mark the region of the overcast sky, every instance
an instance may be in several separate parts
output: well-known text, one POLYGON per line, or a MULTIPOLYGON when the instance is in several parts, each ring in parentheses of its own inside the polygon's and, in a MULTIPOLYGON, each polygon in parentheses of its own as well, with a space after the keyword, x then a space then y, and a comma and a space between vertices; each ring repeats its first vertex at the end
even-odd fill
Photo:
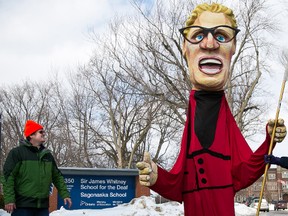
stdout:
MULTIPOLYGON (((17 84, 27 80, 40 81, 49 79, 56 71, 60 71, 63 76, 63 72, 67 72, 74 69, 79 65, 86 63, 91 56, 94 47, 88 36, 88 32, 92 29, 97 33, 101 34, 113 16, 131 13, 133 10, 129 0, 0 0, 0 85, 10 85, 17 84)), ((287 22, 288 18, 287 13, 283 12, 283 9, 287 8, 287 0, 269 0, 273 6, 270 10, 275 14, 275 10, 282 10, 281 15, 283 33, 274 35, 271 38, 279 42, 279 47, 288 47, 287 33, 288 29, 287 22)), ((282 78, 284 73, 283 68, 277 66, 272 69, 277 70, 278 76, 269 77, 266 81, 268 90, 275 96, 266 100, 272 104, 270 117, 274 119, 279 95, 282 78)), ((280 156, 284 152, 288 156, 288 140, 275 149, 275 154, 280 156)), ((287 113, 287 106, 288 96, 285 92, 281 113, 287 113)), ((282 116, 288 123, 288 115, 283 116, 282 116)), ((146 4, 155 0, 145 0, 146 4)), ((285 91, 288 92, 288 83, 285 91)))
POLYGON ((92 45, 88 38, 88 31, 95 28, 96 33, 101 33, 111 18, 117 13, 118 15, 130 13, 132 7, 128 0, 0 0, 0 69, 1 73, 0 84, 7 84, 20 83, 27 79, 36 80, 44 80, 49 78, 49 74, 53 71, 63 71, 75 68, 78 64, 85 63, 91 55, 92 49, 92 45))

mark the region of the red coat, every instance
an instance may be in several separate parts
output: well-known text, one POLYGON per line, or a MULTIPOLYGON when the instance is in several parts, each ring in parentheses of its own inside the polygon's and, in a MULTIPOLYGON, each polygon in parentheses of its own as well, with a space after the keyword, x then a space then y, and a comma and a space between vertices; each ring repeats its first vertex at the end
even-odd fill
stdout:
POLYGON ((185 216, 231 216, 235 215, 234 206, 234 196, 237 191, 247 187, 257 180, 263 174, 265 169, 264 156, 268 152, 270 141, 270 136, 266 133, 266 139, 260 147, 253 153, 249 146, 242 135, 232 115, 227 103, 224 92, 212 93, 191 91, 187 118, 182 139, 181 148, 178 158, 172 169, 168 172, 158 166, 158 178, 156 183, 150 188, 168 199, 184 203, 185 216))

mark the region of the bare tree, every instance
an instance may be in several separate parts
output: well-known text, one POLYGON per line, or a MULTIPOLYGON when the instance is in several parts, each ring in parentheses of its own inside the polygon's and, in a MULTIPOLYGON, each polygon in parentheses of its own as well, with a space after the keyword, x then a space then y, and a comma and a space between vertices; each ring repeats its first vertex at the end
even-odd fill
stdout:
POLYGON ((131 86, 124 82, 119 77, 119 73, 115 70, 114 66, 109 64, 109 55, 105 55, 105 53, 100 52, 102 58, 99 56, 91 61, 90 67, 82 71, 82 76, 81 80, 84 80, 86 88, 93 94, 93 98, 97 104, 98 110, 97 109, 98 115, 97 116, 98 126, 89 124, 99 142, 95 146, 101 151, 97 154, 105 154, 110 160, 114 161, 114 166, 120 168, 131 167, 132 162, 137 154, 140 145, 145 140, 154 118, 157 113, 158 105, 150 103, 150 98, 138 93, 131 88, 131 86), (105 56, 106 62, 102 61, 105 56))
POLYGON ((37 83, 28 81, 21 85, 17 85, 10 87, 6 89, 1 89, 1 102, 0 106, 3 113, 3 135, 2 151, 5 158, 10 149, 18 145, 19 139, 23 137, 23 131, 26 120, 31 119, 41 123, 46 129, 49 138, 51 129, 50 125, 52 125, 56 118, 57 120, 58 112, 52 104, 51 95, 51 84, 41 85, 37 83))
POLYGON ((274 46, 265 39, 265 34, 277 31, 277 22, 266 15, 267 14, 266 1, 260 0, 256 1, 241 1, 241 14, 238 10, 239 13, 237 17, 241 31, 237 41, 238 49, 235 55, 232 63, 230 76, 227 86, 227 95, 230 107, 231 108, 237 123, 243 133, 247 136, 253 135, 257 132, 259 123, 264 122, 259 117, 266 110, 265 101, 257 99, 258 98, 268 94, 265 90, 266 89, 259 86, 263 74, 269 74, 269 68, 267 62, 267 56, 269 56, 269 51, 274 46))

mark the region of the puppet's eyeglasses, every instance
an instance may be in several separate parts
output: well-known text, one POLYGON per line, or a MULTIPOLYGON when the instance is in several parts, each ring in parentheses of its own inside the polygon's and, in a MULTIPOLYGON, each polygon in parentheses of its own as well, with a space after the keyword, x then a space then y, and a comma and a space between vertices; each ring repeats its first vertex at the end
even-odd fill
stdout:
POLYGON ((197 44, 201 42, 206 36, 207 38, 208 33, 211 33, 214 39, 220 43, 227 43, 234 39, 237 34, 241 30, 225 25, 221 25, 211 28, 207 28, 200 26, 190 26, 183 28, 179 29, 180 32, 186 40, 193 44, 197 44))

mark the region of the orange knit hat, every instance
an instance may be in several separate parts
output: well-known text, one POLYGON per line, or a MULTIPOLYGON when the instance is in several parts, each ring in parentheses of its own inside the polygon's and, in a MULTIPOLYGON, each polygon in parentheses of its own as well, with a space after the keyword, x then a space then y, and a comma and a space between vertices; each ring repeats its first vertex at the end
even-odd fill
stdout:
POLYGON ((34 133, 35 132, 41 129, 43 129, 43 126, 31 120, 27 120, 26 125, 25 123, 24 133, 25 137, 27 137, 34 133))

